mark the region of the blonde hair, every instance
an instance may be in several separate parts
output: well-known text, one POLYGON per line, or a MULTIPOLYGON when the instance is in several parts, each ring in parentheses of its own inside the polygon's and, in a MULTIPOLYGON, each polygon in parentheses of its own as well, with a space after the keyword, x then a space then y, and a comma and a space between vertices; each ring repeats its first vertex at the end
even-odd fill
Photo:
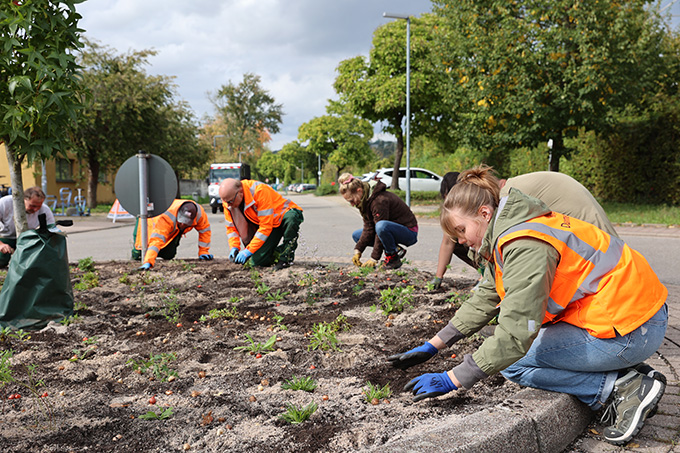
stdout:
POLYGON ((473 218, 477 216, 482 206, 490 206, 494 212, 498 208, 500 191, 498 178, 494 174, 493 168, 483 164, 463 172, 458 177, 457 182, 450 190, 446 197, 441 210, 440 221, 443 230, 450 237, 455 239, 457 236, 454 225, 451 224, 450 214, 453 210, 457 210, 463 215, 473 218))
POLYGON ((343 173, 338 179, 339 187, 339 191, 341 195, 343 195, 348 192, 352 194, 356 193, 360 187, 365 190, 363 183, 360 179, 355 177, 349 173, 343 173))

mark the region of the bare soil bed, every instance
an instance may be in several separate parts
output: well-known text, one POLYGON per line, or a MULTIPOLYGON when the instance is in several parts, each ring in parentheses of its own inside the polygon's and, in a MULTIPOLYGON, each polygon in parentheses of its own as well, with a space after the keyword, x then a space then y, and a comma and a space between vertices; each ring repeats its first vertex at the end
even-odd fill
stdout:
MULTIPOLYGON (((519 389, 501 377, 488 379, 471 390, 417 403, 401 389, 410 379, 426 372, 441 372, 454 366, 482 340, 470 338, 422 365, 403 372, 390 366, 385 357, 424 343, 448 321, 476 281, 458 280, 459 287, 427 292, 426 283, 433 275, 406 265, 396 271, 381 270, 365 273, 346 265, 304 263, 276 272, 270 269, 252 270, 220 260, 210 262, 188 261, 160 261, 152 271, 135 274, 136 262, 96 262, 97 287, 74 291, 77 318, 67 325, 52 323, 42 330, 30 333, 30 338, 1 337, 0 352, 11 350, 11 376, 36 390, 6 380, 0 383, 0 449, 5 452, 144 452, 192 451, 325 452, 368 451, 407 431, 436 427, 439 417, 472 413, 497 404, 519 389), (293 425, 280 417, 290 407, 307 408, 312 402, 319 407, 308 420, 293 425), (396 303, 406 302, 405 310, 386 315, 381 306, 385 289, 392 292, 396 303), (286 382, 310 376, 318 386, 311 392, 282 388, 286 382), (367 402, 368 385, 381 388, 389 384, 393 395, 367 402), (252 354, 237 347, 263 345, 274 335, 273 348, 252 354), (145 419, 149 411, 163 419, 145 419)), ((73 267, 72 283, 84 285, 90 274, 73 267)))

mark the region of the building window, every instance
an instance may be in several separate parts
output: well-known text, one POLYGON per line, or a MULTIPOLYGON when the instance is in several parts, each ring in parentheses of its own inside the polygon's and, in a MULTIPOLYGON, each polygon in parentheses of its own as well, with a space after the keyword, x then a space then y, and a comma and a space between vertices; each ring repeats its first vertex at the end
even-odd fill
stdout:
POLYGON ((71 160, 65 159, 56 159, 56 178, 57 182, 73 182, 73 164, 71 160))

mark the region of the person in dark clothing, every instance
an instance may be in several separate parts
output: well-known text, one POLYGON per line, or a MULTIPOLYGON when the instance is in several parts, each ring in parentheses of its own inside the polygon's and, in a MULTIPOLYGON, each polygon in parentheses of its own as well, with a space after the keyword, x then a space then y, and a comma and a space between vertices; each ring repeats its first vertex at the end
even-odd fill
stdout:
POLYGON ((371 189, 368 183, 361 180, 348 173, 343 173, 338 180, 340 186, 339 190, 344 199, 359 209, 363 219, 363 228, 353 232, 352 237, 356 244, 352 261, 356 266, 375 267, 380 259, 384 249, 385 255, 384 265, 388 269, 398 269, 402 264, 401 260, 407 251, 400 244, 408 247, 416 243, 418 230, 417 220, 408 206, 395 194, 386 190, 386 185, 380 181, 371 189), (369 246, 373 247, 371 258, 362 264, 361 260, 362 252, 369 246))

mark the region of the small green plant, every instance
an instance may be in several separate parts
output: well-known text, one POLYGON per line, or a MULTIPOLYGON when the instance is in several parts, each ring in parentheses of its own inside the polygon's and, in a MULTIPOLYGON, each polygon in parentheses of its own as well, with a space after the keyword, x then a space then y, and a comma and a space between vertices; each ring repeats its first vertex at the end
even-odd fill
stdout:
POLYGON ((370 382, 366 382, 366 387, 362 389, 362 392, 366 401, 370 403, 374 401, 390 397, 393 394, 389 386, 389 383, 382 387, 378 385, 374 385, 370 382))
POLYGON ((260 295, 265 295, 270 289, 269 285, 268 287, 264 282, 259 282, 256 286, 255 291, 260 295))
POLYGON ((261 280, 261 274, 254 268, 250 270, 250 277, 253 282, 253 283, 258 284, 261 280))
POLYGON ((412 295, 414 288, 413 286, 408 286, 406 287, 397 287, 385 289, 380 292, 381 298, 379 306, 377 304, 372 306, 370 310, 373 312, 380 308, 385 316, 389 315, 390 313, 401 312, 406 308, 412 307, 412 295))
POLYGON ((278 315, 274 315, 273 314, 272 319, 277 323, 271 327, 273 328, 277 328, 283 330, 288 330, 288 327, 283 324, 282 322, 284 318, 284 315, 280 315, 276 314, 278 315))
POLYGON ((311 286, 317 283, 318 279, 311 273, 307 273, 297 282, 297 286, 311 286))
POLYGON ((251 353, 251 354, 262 353, 266 354, 268 352, 274 351, 274 346, 276 342, 276 334, 272 335, 264 344, 255 342, 250 335, 246 334, 245 335, 248 344, 244 346, 239 346, 234 348, 234 350, 241 351, 245 351, 251 353))
POLYGON ((173 408, 168 406, 167 408, 159 410, 159 412, 149 411, 145 414, 139 416, 140 419, 147 420, 165 420, 170 418, 173 414, 173 408))
POLYGON ((360 267, 348 273, 349 276, 353 277, 357 277, 364 278, 374 271, 374 269, 370 267, 360 267))
POLYGON ((157 310, 167 321, 173 324, 178 323, 182 315, 181 310, 181 306, 175 289, 173 289, 168 292, 164 293, 161 297, 163 302, 163 307, 157 310))
POLYGON ((405 278, 409 275, 408 271, 401 269, 399 269, 395 271, 394 274, 401 278, 405 278))
POLYGON ((314 286, 312 286, 307 289, 305 296, 305 303, 306 303, 311 306, 312 305, 318 300, 322 297, 322 295, 321 291, 314 286))
POLYGON ((60 324, 67 326, 80 321, 80 315, 76 313, 72 315, 64 318, 60 321, 60 324))
POLYGON ((453 292, 446 300, 446 302, 450 303, 453 307, 458 308, 462 305, 462 303, 469 299, 470 295, 469 293, 465 293, 453 292))
POLYGON ((23 342, 28 340, 31 338, 30 334, 26 332, 22 329, 14 330, 8 326, 0 329, 0 342, 8 342, 13 339, 15 339, 23 342))
POLYGON ((288 389, 296 391, 300 390, 308 392, 312 392, 316 389, 318 385, 316 381, 311 377, 299 378, 295 376, 292 376, 291 380, 287 380, 280 386, 284 389, 288 389))
POLYGON ((230 308, 212 309, 209 311, 208 315, 203 315, 199 318, 202 322, 206 321, 210 319, 233 319, 238 318, 238 314, 237 309, 234 305, 230 308))
POLYGON ((318 323, 313 325, 310 342, 307 350, 314 350, 318 349, 325 350, 333 350, 338 351, 342 350, 338 347, 339 343, 336 334, 337 330, 331 325, 327 323, 318 323))
POLYGON ((177 359, 177 354, 173 353, 162 353, 158 354, 150 354, 148 360, 139 360, 129 359, 126 363, 126 365, 132 367, 137 372, 144 375, 148 370, 152 373, 154 378, 158 379, 163 382, 167 381, 170 376, 177 377, 177 372, 168 367, 169 363, 177 359))
POLYGON ((318 409, 318 405, 313 402, 302 408, 292 404, 286 404, 286 411, 279 416, 280 419, 292 424, 298 424, 303 422, 309 419, 314 412, 318 409))
POLYGON ((354 286, 353 285, 352 291, 354 295, 358 295, 364 288, 366 284, 366 282, 362 280, 358 280, 354 286))
POLYGON ((89 308, 84 302, 80 301, 75 301, 74 304, 74 311, 84 311, 89 309, 89 308))
POLYGON ((75 354, 68 361, 75 362, 80 361, 90 357, 94 355, 97 348, 95 345, 83 350, 78 349, 74 349, 71 351, 75 354))
POLYGON ((130 275, 127 273, 123 273, 123 275, 117 280, 121 283, 127 285, 131 285, 132 281, 131 283, 130 275))
POLYGON ((94 288, 99 286, 99 275, 95 272, 89 271, 84 273, 78 282, 73 285, 74 289, 80 291, 84 291, 89 289, 94 288))
POLYGON ((267 293, 266 297, 266 301, 271 302, 278 302, 282 301, 289 292, 283 292, 279 289, 275 291, 277 292, 271 292, 267 293))
POLYGON ((196 264, 192 263, 187 263, 186 261, 182 260, 178 260, 178 265, 179 263, 182 267, 183 271, 188 272, 188 271, 192 271, 196 266, 196 264))
POLYGON ((93 257, 85 257, 87 258, 80 259, 77 266, 81 271, 86 272, 95 272, 95 264, 92 258, 93 257))

